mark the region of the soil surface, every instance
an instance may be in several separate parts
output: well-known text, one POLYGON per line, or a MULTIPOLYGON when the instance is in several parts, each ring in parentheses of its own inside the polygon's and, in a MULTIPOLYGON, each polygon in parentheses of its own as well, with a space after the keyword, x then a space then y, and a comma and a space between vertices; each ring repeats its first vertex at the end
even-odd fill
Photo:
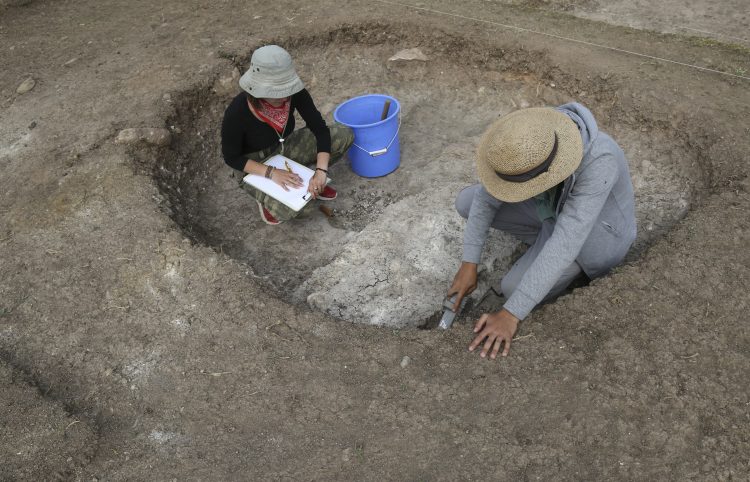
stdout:
MULTIPOLYGON (((602 21, 612 24, 672 33, 677 33, 719 40, 744 46, 750 46, 750 11, 746 2, 742 0, 733 0, 718 2, 707 2, 700 0, 667 0, 659 2, 651 2, 644 0, 537 0, 536 5, 555 11, 564 11, 580 17, 602 21)), ((501 2, 522 4, 526 2, 501 2)))
MULTIPOLYGON (((459 479, 562 480, 745 480, 750 473, 749 391, 750 339, 746 313, 750 303, 750 201, 748 171, 750 96, 750 53, 741 45, 748 18, 696 1, 689 12, 710 12, 715 23, 702 23, 666 2, 631 22, 616 19, 619 2, 509 2, 422 0, 414 9, 383 2, 284 1, 253 5, 239 1, 131 2, 120 4, 73 0, 19 1, 0 2, 0 365, 2 480, 454 480, 459 479), (536 310, 521 324, 509 358, 490 362, 466 351, 477 309, 469 310, 449 331, 401 329, 428 321, 459 260, 462 223, 449 205, 462 186, 474 182, 472 154, 483 126, 497 116, 527 105, 553 105, 573 100, 584 102, 627 153, 637 193, 640 239, 628 262, 610 275, 536 310), (341 194, 332 219, 318 213, 276 229, 265 227, 218 155, 218 122, 253 49, 272 41, 288 47, 320 108, 328 116, 339 102, 356 94, 379 91, 394 95, 402 102, 402 167, 384 179, 360 179, 342 162, 331 173, 341 194), (731 77, 461 18, 475 17, 727 72, 731 77), (339 311, 330 309, 328 279, 348 273, 353 301, 339 311), (615 25, 621 23, 679 33, 665 23, 721 33, 711 38, 641 31, 615 25), (126 128, 150 128, 164 136, 139 142, 117 142, 126 128), (401 296, 387 311, 400 321, 387 328, 371 326, 378 308, 401 296), (427 61, 387 61, 398 50, 419 47, 427 61), (283 241, 288 252, 267 247, 283 241), (359 269, 374 272, 375 284, 359 269)), ((516 244, 500 235, 486 252, 485 282, 491 282, 520 251, 516 244)))

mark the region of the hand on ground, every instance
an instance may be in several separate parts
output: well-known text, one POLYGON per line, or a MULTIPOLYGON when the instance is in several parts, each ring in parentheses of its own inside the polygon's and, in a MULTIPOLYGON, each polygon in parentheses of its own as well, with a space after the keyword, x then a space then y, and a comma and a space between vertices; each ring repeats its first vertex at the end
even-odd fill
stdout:
POLYGON ((476 348, 484 341, 484 344, 480 356, 484 358, 490 353, 490 359, 495 359, 503 342, 504 342, 503 357, 508 355, 512 339, 517 330, 519 319, 503 308, 501 311, 490 314, 484 313, 477 322, 474 328, 474 332, 478 334, 471 343, 468 351, 472 351, 476 348))

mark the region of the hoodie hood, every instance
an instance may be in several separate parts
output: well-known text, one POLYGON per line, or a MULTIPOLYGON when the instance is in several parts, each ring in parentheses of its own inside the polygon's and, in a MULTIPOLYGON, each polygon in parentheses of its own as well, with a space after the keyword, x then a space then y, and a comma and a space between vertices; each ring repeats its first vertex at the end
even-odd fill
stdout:
POLYGON ((559 111, 565 114, 575 122, 581 134, 583 145, 583 157, 586 157, 591 147, 599 132, 598 126, 592 113, 586 107, 579 103, 568 103, 555 108, 559 111))

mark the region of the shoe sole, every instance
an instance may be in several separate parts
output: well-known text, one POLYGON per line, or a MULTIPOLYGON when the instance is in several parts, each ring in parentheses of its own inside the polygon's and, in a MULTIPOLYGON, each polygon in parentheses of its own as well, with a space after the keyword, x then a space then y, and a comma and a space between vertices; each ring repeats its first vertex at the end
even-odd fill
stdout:
POLYGON ((264 223, 274 226, 280 224, 280 222, 278 221, 274 223, 275 222, 272 222, 268 221, 264 213, 264 208, 260 202, 256 201, 257 204, 259 209, 260 216, 264 223))
POLYGON ((325 197, 321 195, 318 195, 317 198, 318 200, 325 201, 329 201, 334 200, 337 198, 338 194, 336 191, 336 193, 337 194, 332 197, 325 197))

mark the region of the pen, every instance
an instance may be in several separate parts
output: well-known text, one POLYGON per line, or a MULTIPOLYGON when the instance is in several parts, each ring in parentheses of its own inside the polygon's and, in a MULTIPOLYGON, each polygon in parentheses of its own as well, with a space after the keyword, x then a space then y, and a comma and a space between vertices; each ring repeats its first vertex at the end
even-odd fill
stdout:
POLYGON ((292 173, 293 172, 290 165, 289 166, 288 161, 284 160, 286 170, 290 173, 292 173))

